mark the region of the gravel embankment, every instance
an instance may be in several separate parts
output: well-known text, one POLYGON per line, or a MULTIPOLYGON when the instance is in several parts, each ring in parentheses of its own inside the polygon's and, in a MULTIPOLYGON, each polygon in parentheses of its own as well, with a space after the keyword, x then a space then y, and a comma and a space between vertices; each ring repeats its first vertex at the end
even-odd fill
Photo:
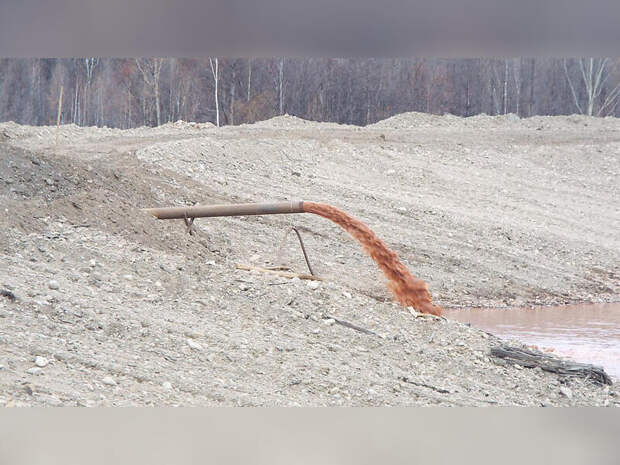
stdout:
MULTIPOLYGON (((620 293, 620 187, 620 122, 612 118, 555 117, 520 120, 510 117, 461 118, 406 114, 363 128, 309 122, 286 116, 253 125, 223 128, 185 123, 131 130, 61 127, 57 146, 55 128, 35 128, 0 122, 0 255, 0 287, 18 298, 0 297, 0 405, 620 405, 620 391, 577 380, 565 380, 543 371, 498 365, 488 355, 497 338, 454 321, 420 317, 392 304, 381 275, 352 239, 326 220, 310 215, 197 219, 198 234, 189 236, 180 221, 156 221, 139 210, 145 207, 294 199, 328 202, 365 221, 400 256, 414 274, 428 282, 435 302, 446 307, 523 305, 617 300, 620 293), (289 226, 299 226, 315 270, 325 279, 320 285, 234 269, 236 264, 273 265, 283 236, 289 226), (347 322, 373 333, 351 329, 347 322)), ((305 265, 294 235, 290 235, 279 260, 303 273, 305 265)))

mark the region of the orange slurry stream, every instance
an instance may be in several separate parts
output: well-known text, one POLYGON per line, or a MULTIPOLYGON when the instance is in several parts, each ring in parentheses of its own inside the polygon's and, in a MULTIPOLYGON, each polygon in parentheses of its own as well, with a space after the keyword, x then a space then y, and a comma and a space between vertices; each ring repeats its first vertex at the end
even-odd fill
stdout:
POLYGON ((308 202, 303 201, 303 208, 305 212, 316 214, 335 222, 361 243, 364 250, 376 263, 389 280, 388 287, 398 302, 405 307, 411 306, 419 312, 433 314, 439 316, 442 311, 440 306, 433 305, 427 284, 422 280, 413 276, 400 260, 395 252, 389 249, 383 241, 365 224, 340 210, 327 204, 308 202))

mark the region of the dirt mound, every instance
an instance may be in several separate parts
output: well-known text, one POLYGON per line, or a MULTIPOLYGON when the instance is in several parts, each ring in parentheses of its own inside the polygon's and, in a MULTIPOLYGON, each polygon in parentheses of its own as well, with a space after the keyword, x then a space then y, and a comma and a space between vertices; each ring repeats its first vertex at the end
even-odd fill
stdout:
POLYGON ((258 121, 254 123, 242 125, 240 127, 258 128, 265 129, 331 129, 353 127, 353 126, 329 122, 321 122, 303 119, 296 116, 286 114, 281 116, 277 116, 266 120, 258 121))
POLYGON ((425 113, 413 112, 409 112, 396 115, 367 126, 368 128, 387 129, 411 129, 418 128, 441 127, 445 127, 454 124, 454 121, 458 118, 451 115, 447 117, 425 113))
POLYGON ((415 112, 409 112, 394 116, 367 126, 368 128, 387 129, 398 129, 435 128, 480 130, 489 129, 530 129, 541 130, 545 129, 562 131, 577 128, 595 128, 599 130, 620 130, 620 119, 613 117, 600 118, 581 115, 553 116, 535 116, 527 118, 521 118, 517 115, 512 113, 504 115, 492 116, 485 114, 480 114, 468 117, 463 117, 447 114, 441 116, 415 112))

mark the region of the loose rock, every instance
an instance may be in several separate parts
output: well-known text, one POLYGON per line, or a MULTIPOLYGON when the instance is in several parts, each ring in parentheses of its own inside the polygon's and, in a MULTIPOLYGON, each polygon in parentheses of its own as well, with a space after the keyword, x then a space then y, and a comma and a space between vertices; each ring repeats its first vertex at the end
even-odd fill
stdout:
POLYGON ((40 356, 36 356, 34 360, 35 365, 42 368, 48 365, 49 364, 49 360, 47 358, 40 356))
POLYGON ((561 394, 568 398, 568 399, 572 399, 573 397, 573 393, 571 389, 565 386, 561 386, 559 390, 561 394))
POLYGON ((107 376, 102 379, 102 383, 105 385, 110 386, 116 386, 117 384, 117 383, 111 376, 107 376))
POLYGON ((196 350, 201 350, 203 349, 202 345, 195 341, 191 339, 187 339, 186 341, 188 346, 193 349, 196 350))

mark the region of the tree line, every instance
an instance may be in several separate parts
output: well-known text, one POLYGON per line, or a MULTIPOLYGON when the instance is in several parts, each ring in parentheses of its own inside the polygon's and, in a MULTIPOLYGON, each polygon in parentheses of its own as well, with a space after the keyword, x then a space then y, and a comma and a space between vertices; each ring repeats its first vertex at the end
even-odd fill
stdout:
POLYGON ((33 125, 55 125, 61 99, 61 122, 87 126, 103 126, 124 128, 158 125, 179 120, 202 122, 210 121, 219 126, 249 123, 284 114, 289 114, 312 120, 364 125, 407 111, 468 116, 484 113, 491 115, 514 113, 521 117, 578 113, 596 116, 620 116, 620 60, 604 58, 491 58, 449 59, 427 58, 367 59, 299 58, 104 58, 88 57, 59 59, 41 58, 0 58, 0 120, 33 125))

